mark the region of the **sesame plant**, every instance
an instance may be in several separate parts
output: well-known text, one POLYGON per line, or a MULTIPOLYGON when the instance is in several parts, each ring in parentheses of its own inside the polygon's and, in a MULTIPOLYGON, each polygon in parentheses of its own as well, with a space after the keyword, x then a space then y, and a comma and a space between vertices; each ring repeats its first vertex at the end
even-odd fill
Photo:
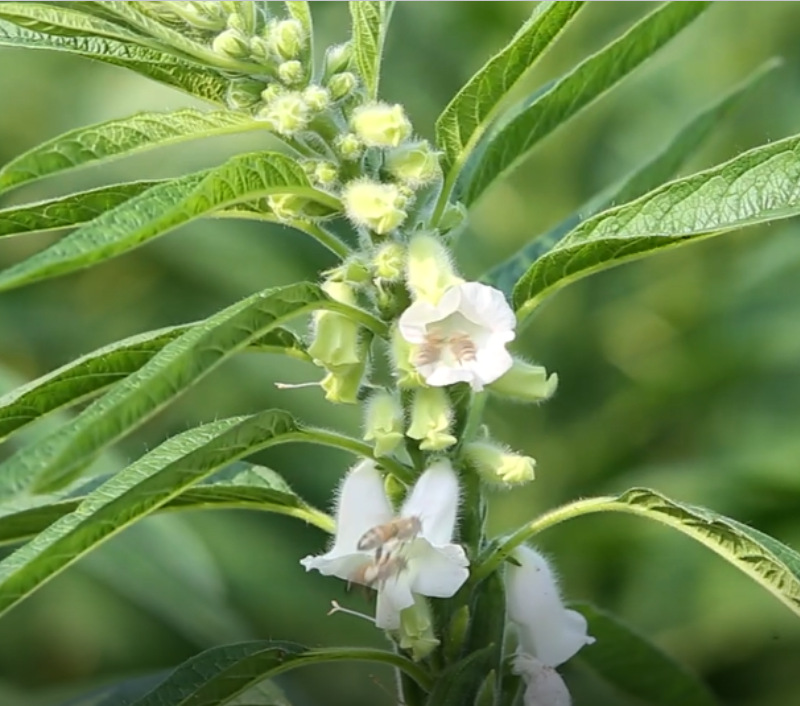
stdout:
POLYGON ((583 2, 540 2, 518 32, 468 80, 441 112, 429 142, 402 107, 380 99, 381 54, 395 3, 350 1, 351 37, 315 58, 310 3, 304 2, 0 2, 0 45, 69 52, 136 72, 208 103, 208 107, 138 114, 58 135, 0 167, 0 192, 134 153, 215 135, 251 132, 263 137, 264 150, 235 155, 223 164, 176 178, 120 183, 0 210, 0 238, 73 227, 54 244, 0 272, 0 292, 101 264, 195 219, 211 217, 283 224, 327 247, 338 263, 312 281, 258 291, 203 320, 140 334, 92 352, 0 398, 0 441, 55 411, 81 406, 75 416, 0 462, 0 538, 16 548, 0 561, 0 612, 9 611, 54 577, 119 532, 156 512, 193 507, 241 507, 282 514, 319 528, 319 551, 297 561, 335 581, 364 586, 375 598, 370 615, 334 603, 339 619, 367 620, 386 637, 385 649, 259 640, 215 647, 178 666, 155 684, 110 686, 79 704, 157 706, 292 703, 272 680, 286 671, 350 659, 387 665, 397 672, 395 703, 407 706, 562 706, 570 703, 569 685, 557 669, 569 660, 578 661, 625 696, 660 706, 710 706, 716 700, 704 685, 642 636, 590 603, 565 604, 551 562, 534 549, 538 534, 583 514, 627 513, 665 525, 707 546, 800 614, 800 554, 755 528, 648 488, 634 488, 617 496, 583 498, 549 511, 503 537, 486 531, 488 498, 534 481, 534 460, 499 443, 481 417, 487 399, 496 396, 527 405, 543 403, 557 391, 557 374, 527 360, 513 343, 544 302, 569 283, 620 264, 752 225, 800 214, 800 135, 774 141, 705 171, 670 180, 726 111, 765 73, 765 69, 693 118, 640 169, 475 282, 463 279, 450 251, 484 192, 518 166, 543 139, 621 81, 709 8, 710 2, 666 2, 555 81, 519 98, 519 83, 583 8, 583 2), (229 359, 248 350, 312 361, 319 373, 312 381, 328 405, 358 405, 363 412, 362 438, 311 426, 279 409, 209 421, 163 442, 108 478, 91 471, 94 459, 229 359), (266 448, 293 441, 349 451, 354 458, 329 515, 307 503, 276 472, 241 461, 266 448), (286 327, 306 315, 313 321, 306 337, 286 327))

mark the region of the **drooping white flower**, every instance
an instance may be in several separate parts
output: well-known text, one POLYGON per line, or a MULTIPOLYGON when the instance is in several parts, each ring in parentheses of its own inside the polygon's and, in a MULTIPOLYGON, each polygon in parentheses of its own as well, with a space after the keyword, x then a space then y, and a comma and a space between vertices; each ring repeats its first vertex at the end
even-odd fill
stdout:
POLYGON ((399 512, 395 514, 385 492, 382 478, 373 461, 367 460, 354 467, 345 478, 339 497, 336 532, 333 546, 325 555, 305 557, 301 562, 305 568, 373 587, 377 590, 376 626, 392 631, 400 627, 400 612, 414 605, 414 594, 433 597, 452 597, 468 577, 468 561, 462 547, 452 542, 455 528, 459 489, 456 475, 448 461, 437 462, 421 475, 399 512))
POLYGON ((511 368, 513 361, 505 346, 515 338, 516 318, 504 295, 497 289, 475 282, 461 282, 447 288, 435 304, 427 300, 419 299, 410 305, 399 318, 398 325, 402 338, 417 347, 412 354, 413 363, 428 385, 438 387, 466 381, 477 391, 500 377, 511 368))
POLYGON ((518 627, 519 647, 514 664, 514 671, 523 676, 526 682, 524 706, 569 706, 571 702, 568 690, 555 668, 569 659, 585 645, 592 644, 595 639, 587 635, 587 621, 579 612, 565 608, 560 596, 556 579, 545 559, 533 549, 523 546, 515 551, 514 556, 520 565, 508 567, 506 576, 508 616, 518 627))

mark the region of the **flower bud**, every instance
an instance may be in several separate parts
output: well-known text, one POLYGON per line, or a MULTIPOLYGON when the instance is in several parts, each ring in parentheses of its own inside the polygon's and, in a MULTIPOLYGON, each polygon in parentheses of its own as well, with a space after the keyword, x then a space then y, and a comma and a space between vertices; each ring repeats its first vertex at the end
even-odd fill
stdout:
POLYGON ((304 28, 298 20, 292 19, 287 19, 275 23, 270 27, 269 36, 273 49, 278 56, 282 59, 287 60, 296 58, 302 51, 305 46, 306 40, 304 28))
POLYGON ((558 379, 557 374, 554 373, 548 376, 546 369, 541 366, 528 364, 520 360, 514 360, 512 367, 502 376, 487 386, 492 393, 520 402, 539 402, 550 398, 557 389, 558 379))
POLYGON ((403 246, 395 242, 388 242, 381 246, 375 256, 373 262, 373 268, 376 277, 386 281, 398 281, 403 275, 405 267, 405 250, 403 246))
POLYGON ((345 161, 354 161, 359 159, 362 155, 364 151, 364 145, 353 133, 347 133, 337 136, 334 142, 334 146, 338 155, 345 161))
POLYGON ((454 445, 457 440, 450 432, 453 417, 452 410, 448 397, 442 388, 420 388, 415 392, 411 411, 411 422, 405 435, 409 437, 420 441, 420 449, 428 451, 441 451, 454 445))
MULTIPOLYGON (((313 341, 307 350, 314 363, 331 371, 342 369, 358 364, 361 360, 359 324, 346 316, 332 311, 315 312, 314 321, 315 327, 313 341)), ((355 296, 351 287, 341 282, 328 281, 323 286, 324 291, 333 299, 351 305, 355 303, 355 296)))
POLYGON ((314 183, 322 187, 332 187, 338 180, 339 173, 335 164, 331 162, 323 161, 319 161, 315 166, 311 176, 314 183))
POLYGON ((299 92, 288 92, 276 96, 256 114, 257 119, 265 121, 277 134, 288 136, 292 135, 304 129, 308 124, 311 118, 311 114, 308 106, 299 92))
POLYGON ((395 327, 392 331, 391 344, 391 350, 394 367, 394 373, 399 387, 404 388, 414 388, 423 386, 425 383, 423 378, 417 369, 413 362, 414 348, 404 339, 399 330, 395 327))
POLYGON ((399 645, 404 650, 411 651, 414 661, 419 661, 425 658, 438 647, 439 641, 435 636, 433 629, 433 623, 430 608, 425 598, 418 594, 414 594, 414 605, 402 610, 400 614, 399 645))
POLYGON ((386 473, 384 480, 384 491, 390 503, 394 507, 400 507, 408 493, 408 487, 392 473, 386 473))
POLYGON ((255 105, 260 102, 262 92, 265 88, 265 82, 247 78, 233 79, 229 82, 226 97, 227 106, 231 109, 236 110, 245 110, 255 105))
MULTIPOLYGON (((474 702, 474 706, 493 706, 496 701, 496 695, 497 675, 495 670, 490 670, 480 687, 478 693, 474 702)), ((541 703, 550 705, 550 702, 544 701, 541 703)))
POLYGON ((229 29, 222 32, 215 37, 212 43, 212 48, 215 53, 221 56, 236 59, 242 59, 250 56, 250 47, 247 37, 240 31, 233 29, 229 29))
POLYGON ((468 212, 465 206, 460 202, 448 203, 445 208, 444 212, 439 222, 439 228, 444 235, 461 227, 467 220, 468 216, 468 212))
POLYGON ((264 64, 268 64, 272 62, 271 48, 267 39, 259 36, 250 37, 249 44, 251 57, 264 64))
POLYGON ((342 72, 331 77, 327 84, 332 100, 337 101, 351 95, 358 85, 358 81, 355 75, 350 72, 342 72))
POLYGON ((362 284, 370 280, 371 273, 367 265, 359 255, 354 255, 339 266, 327 272, 326 275, 331 282, 340 282, 356 284, 362 284))
POLYGON ((240 31, 247 35, 251 35, 256 31, 258 19, 257 7, 255 2, 243 2, 224 0, 220 3, 227 15, 227 27, 230 29, 235 29, 240 31))
POLYGON ((387 391, 378 391, 369 400, 366 407, 364 440, 374 442, 374 452, 376 457, 386 456, 392 453, 403 439, 404 420, 402 407, 397 399, 387 391))
POLYGON ((312 85, 305 88, 302 94, 305 101, 310 108, 316 112, 321 112, 330 106, 330 95, 328 90, 318 85, 312 85))
POLYGON ((391 150, 386 156, 385 166, 389 174, 397 180, 413 188, 419 187, 436 179, 441 173, 439 164, 438 153, 432 150, 430 145, 426 140, 402 145, 391 150))
POLYGON ((396 147, 411 134, 412 127, 401 104, 396 104, 374 103, 361 106, 355 110, 351 118, 351 127, 355 133, 368 147, 396 147))
POLYGON ((324 74, 327 77, 341 72, 348 66, 352 53, 352 46, 350 42, 332 46, 327 49, 323 60, 324 74))
POLYGON ((407 285, 414 298, 424 300, 436 304, 446 290, 452 286, 464 281, 455 274, 451 261, 451 255, 438 236, 427 233, 421 233, 412 237, 409 243, 406 271, 407 285))
POLYGON ((302 63, 297 60, 291 60, 281 63, 278 67, 278 77, 284 84, 293 85, 302 82, 305 76, 305 71, 302 63))
POLYGON ((384 184, 367 180, 359 180, 348 183, 345 187, 342 194, 342 201, 348 216, 354 224, 367 228, 380 235, 388 233, 400 226, 406 218, 407 214, 403 207, 407 201, 396 185, 390 184, 384 184))
POLYGON ((514 453, 504 447, 488 442, 473 442, 465 446, 464 451, 466 457, 485 481, 489 483, 508 486, 526 484, 534 479, 536 462, 533 458, 514 453))
POLYGON ((471 612, 468 605, 462 605, 453 613, 445 635, 445 644, 444 648, 446 659, 450 662, 454 662, 461 652, 464 646, 470 626, 471 612))
POLYGON ((221 3, 212 1, 202 2, 177 2, 171 3, 157 2, 147 3, 154 6, 159 5, 170 6, 171 11, 182 18, 186 23, 198 29, 214 31, 220 31, 226 28, 227 13, 221 3))

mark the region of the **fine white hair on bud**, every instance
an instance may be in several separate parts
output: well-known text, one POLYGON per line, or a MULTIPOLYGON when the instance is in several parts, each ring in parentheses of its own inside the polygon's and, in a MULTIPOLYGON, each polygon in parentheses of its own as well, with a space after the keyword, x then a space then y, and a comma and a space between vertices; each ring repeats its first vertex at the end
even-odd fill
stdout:
POLYGON ((385 184, 368 180, 357 180, 348 183, 342 193, 342 199, 347 215, 354 224, 368 229, 380 235, 386 234, 396 229, 405 221, 407 214, 404 208, 406 200, 399 188, 393 184, 385 184))
POLYGON ((386 169, 392 177, 412 188, 417 188, 433 181, 442 173, 439 164, 439 154, 433 150, 427 141, 418 141, 401 145, 387 152, 385 164, 386 169))
POLYGON ((269 28, 269 37, 272 48, 278 57, 284 60, 294 59, 301 53, 305 46, 306 40, 305 32, 302 25, 298 20, 292 19, 287 19, 273 23, 269 28))
POLYGON ((257 113, 256 118, 265 122, 276 132, 281 135, 290 136, 306 128, 311 118, 311 111, 299 92, 285 92, 277 95, 257 113))
POLYGON ((305 75, 305 71, 302 63, 297 60, 289 60, 282 63, 278 66, 278 76, 281 81, 288 85, 293 85, 301 83, 303 80, 305 75))
POLYGON ((405 113, 403 106, 399 104, 373 103, 358 107, 353 113, 351 120, 351 128, 364 144, 371 147, 396 147, 411 134, 412 126, 405 113))
POLYGON ((212 43, 212 48, 215 53, 221 56, 236 59, 242 59, 250 56, 250 45, 248 39, 241 31, 234 29, 227 29, 216 36, 212 43))

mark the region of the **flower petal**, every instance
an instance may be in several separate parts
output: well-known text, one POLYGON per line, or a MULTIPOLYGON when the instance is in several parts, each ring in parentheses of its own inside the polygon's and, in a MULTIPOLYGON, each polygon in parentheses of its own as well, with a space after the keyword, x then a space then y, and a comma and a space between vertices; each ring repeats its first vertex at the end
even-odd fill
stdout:
POLYGON ((324 555, 304 557, 300 562, 308 571, 315 569, 325 576, 335 576, 347 581, 356 581, 359 571, 363 566, 371 561, 370 555, 359 552, 335 555, 332 551, 324 555))
POLYGON ((523 706, 571 706, 571 697, 564 681, 555 669, 542 664, 539 660, 524 654, 515 656, 513 667, 514 673, 521 675, 526 683, 526 689, 523 696, 523 706))
POLYGON ((411 552, 411 557, 413 572, 411 587, 414 592, 425 596, 445 598, 453 596, 469 577, 468 560, 462 547, 454 544, 449 544, 439 547, 433 547, 426 539, 418 539, 414 542, 411 552))
POLYGON ((428 325, 441 319, 438 308, 429 302, 422 300, 418 300, 410 305, 401 315, 398 320, 398 328, 402 337, 409 343, 420 344, 426 340, 427 330, 428 325))
POLYGON ((376 626, 386 630, 395 630, 400 628, 400 612, 414 604, 414 600, 411 590, 407 573, 403 571, 390 578, 379 587, 376 608, 376 626))
POLYGON ((501 291, 492 287, 476 282, 465 282, 451 289, 458 289, 460 297, 459 312, 464 316, 479 326, 485 327, 493 331, 510 333, 511 337, 507 340, 513 340, 516 323, 516 317, 501 291))
POLYGON ((433 387, 441 387, 460 382, 467 382, 472 383, 476 376, 472 370, 466 367, 450 367, 440 362, 437 362, 418 366, 418 370, 425 380, 427 384, 433 387))
POLYGON ((458 479, 449 461, 443 459, 430 466, 419 478, 401 510, 401 517, 419 517, 422 525, 421 536, 428 540, 434 547, 450 544, 454 533, 459 495, 458 479))
POLYGON ((473 364, 474 375, 482 385, 487 385, 502 377, 513 365, 513 358, 506 349, 504 344, 493 336, 487 345, 477 350, 476 359, 473 364))

